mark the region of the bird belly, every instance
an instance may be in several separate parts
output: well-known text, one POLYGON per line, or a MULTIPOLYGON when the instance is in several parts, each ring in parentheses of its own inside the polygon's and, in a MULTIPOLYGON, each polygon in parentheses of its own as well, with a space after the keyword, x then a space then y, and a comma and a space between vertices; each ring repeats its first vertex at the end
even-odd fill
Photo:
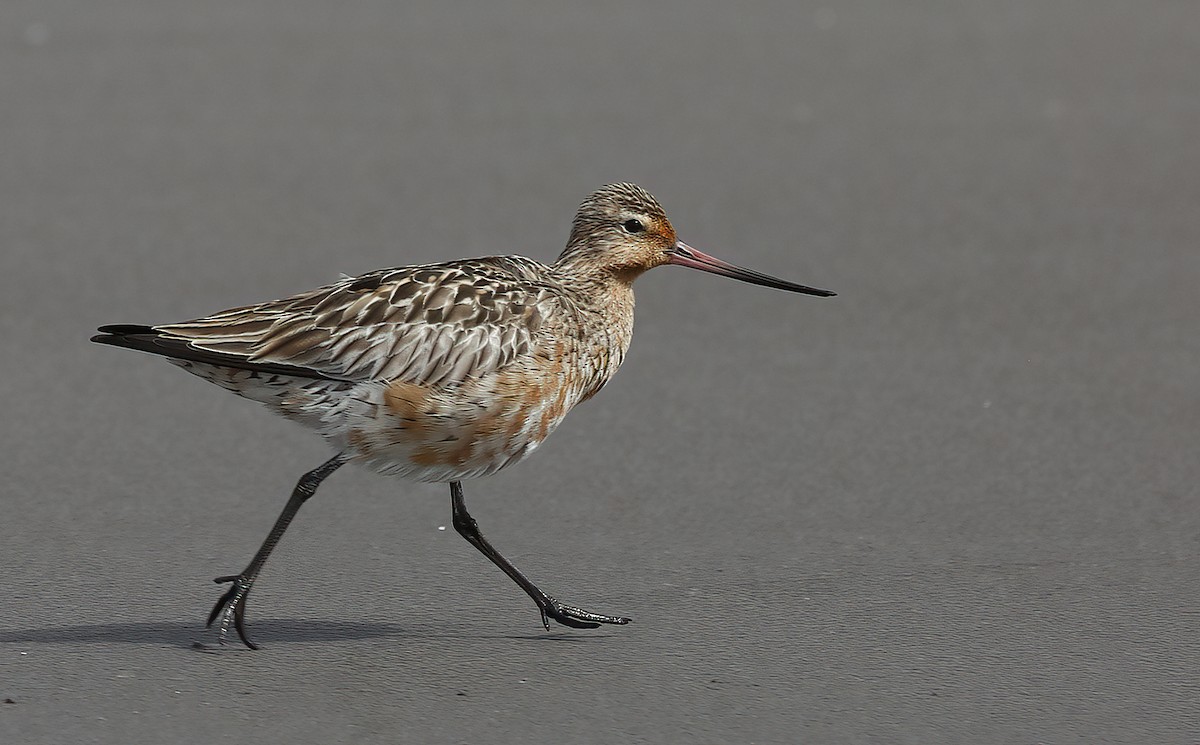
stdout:
POLYGON ((564 382, 511 384, 500 374, 446 389, 431 388, 400 382, 378 385, 371 392, 372 406, 346 406, 340 439, 357 462, 378 472, 428 482, 446 482, 488 475, 523 459, 551 434, 578 398, 564 382))
POLYGON ((573 406, 593 394, 602 383, 585 384, 558 365, 552 370, 516 366, 449 387, 431 387, 402 382, 360 382, 317 380, 243 370, 181 360, 169 360, 184 369, 241 396, 262 403, 276 413, 318 432, 338 451, 371 470, 425 482, 447 482, 488 475, 525 458, 551 434, 573 406))

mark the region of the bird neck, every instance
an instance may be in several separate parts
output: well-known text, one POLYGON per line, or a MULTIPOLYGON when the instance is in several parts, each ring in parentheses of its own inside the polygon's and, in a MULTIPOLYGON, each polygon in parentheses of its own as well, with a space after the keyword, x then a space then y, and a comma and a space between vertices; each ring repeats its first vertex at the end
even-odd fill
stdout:
POLYGON ((550 268, 566 284, 591 287, 599 291, 610 292, 619 289, 630 291, 633 281, 649 267, 633 266, 613 261, 613 256, 610 252, 598 250, 594 247, 582 242, 577 243, 572 241, 550 268))
POLYGON ((633 281, 642 271, 631 272, 596 261, 596 257, 571 251, 570 246, 551 267, 551 275, 558 286, 568 307, 572 308, 579 329, 587 329, 579 338, 589 340, 581 354, 588 360, 587 367, 593 374, 584 389, 582 400, 586 400, 599 391, 620 366, 628 349, 633 332, 634 304, 633 281))
POLYGON ((594 262, 585 257, 565 254, 551 267, 555 277, 564 288, 568 289, 578 302, 592 308, 610 308, 618 312, 625 311, 631 312, 633 304, 633 282, 645 270, 613 266, 594 262))

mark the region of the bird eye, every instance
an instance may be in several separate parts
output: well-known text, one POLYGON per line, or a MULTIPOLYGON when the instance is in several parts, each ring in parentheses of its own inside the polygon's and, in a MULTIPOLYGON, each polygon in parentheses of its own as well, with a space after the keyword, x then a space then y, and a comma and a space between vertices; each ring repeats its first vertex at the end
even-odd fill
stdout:
POLYGON ((629 219, 622 224, 622 226, 626 232, 634 234, 644 232, 646 229, 645 225, 640 221, 636 219, 629 219))

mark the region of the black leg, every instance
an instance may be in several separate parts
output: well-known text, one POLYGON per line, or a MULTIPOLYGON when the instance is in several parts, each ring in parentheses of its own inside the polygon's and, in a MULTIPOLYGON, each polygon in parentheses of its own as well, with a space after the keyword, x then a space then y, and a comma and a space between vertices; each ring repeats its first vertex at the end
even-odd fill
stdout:
POLYGON ((231 621, 242 641, 250 650, 259 648, 248 639, 244 626, 244 616, 247 597, 256 579, 267 559, 303 503, 312 497, 321 482, 346 462, 346 457, 340 453, 328 461, 301 477, 284 509, 249 565, 239 575, 218 577, 214 581, 218 583, 231 582, 231 587, 215 604, 205 624, 210 627, 217 618, 221 618, 218 639, 223 645, 231 621))
POLYGON ((460 481, 450 482, 452 502, 452 519, 455 530, 503 571, 532 598, 539 608, 544 626, 549 631, 549 618, 567 626, 578 628, 594 628, 602 624, 628 624, 631 618, 602 615, 563 604, 541 590, 518 569, 495 549, 480 532, 476 521, 467 510, 460 481))

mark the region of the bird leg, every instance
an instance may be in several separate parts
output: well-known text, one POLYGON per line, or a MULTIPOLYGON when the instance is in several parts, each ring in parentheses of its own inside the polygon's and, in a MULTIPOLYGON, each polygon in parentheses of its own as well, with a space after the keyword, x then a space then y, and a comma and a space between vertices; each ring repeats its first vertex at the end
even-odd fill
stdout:
POLYGON ((456 531, 503 571, 532 598, 539 608, 543 624, 548 632, 550 628, 549 619, 573 628, 595 628, 602 624, 628 624, 631 618, 601 615, 561 603, 540 589, 508 560, 497 551, 480 532, 476 521, 469 513, 465 505, 461 482, 453 480, 450 484, 452 501, 452 521, 456 531))
POLYGON ((219 643, 223 644, 231 622, 244 644, 252 650, 259 647, 249 640, 244 627, 244 615, 247 598, 256 579, 267 559, 303 503, 312 497, 321 482, 346 462, 346 456, 340 453, 301 477, 285 507, 249 565, 238 575, 225 576, 214 578, 215 583, 232 583, 230 588, 215 604, 205 625, 210 627, 219 616, 221 620, 218 637, 219 643))

